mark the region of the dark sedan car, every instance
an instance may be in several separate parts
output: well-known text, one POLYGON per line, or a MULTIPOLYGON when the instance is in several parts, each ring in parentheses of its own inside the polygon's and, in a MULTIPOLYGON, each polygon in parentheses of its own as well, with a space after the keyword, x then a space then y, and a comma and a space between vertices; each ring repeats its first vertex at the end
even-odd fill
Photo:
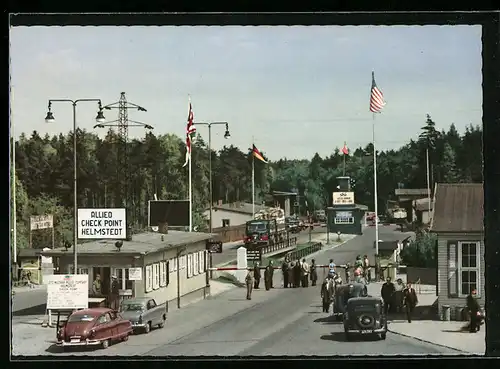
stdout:
POLYGON ((346 310, 344 314, 344 329, 347 340, 351 340, 353 334, 370 335, 380 335, 380 339, 386 339, 387 329, 387 318, 384 313, 382 298, 370 297, 354 297, 356 298, 351 298, 347 301, 346 310))
POLYGON ((78 346, 94 346, 101 345, 103 349, 107 348, 112 341, 126 341, 132 332, 132 326, 130 321, 122 318, 116 311, 106 308, 92 308, 73 312, 57 333, 57 345, 64 348, 78 346))

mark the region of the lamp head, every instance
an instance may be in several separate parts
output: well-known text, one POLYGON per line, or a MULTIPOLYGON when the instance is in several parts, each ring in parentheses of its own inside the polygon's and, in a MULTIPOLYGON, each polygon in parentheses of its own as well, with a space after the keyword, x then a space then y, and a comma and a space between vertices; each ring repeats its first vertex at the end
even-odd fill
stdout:
POLYGON ((123 245, 123 241, 119 240, 121 241, 116 241, 115 244, 116 249, 117 247, 117 251, 121 251, 120 250, 123 245))
POLYGON ((106 117, 105 119, 102 109, 100 109, 97 114, 96 118, 96 122, 99 123, 104 123, 106 121, 106 117))
POLYGON ((227 139, 231 137, 230 134, 228 125, 226 122, 226 128, 224 136, 225 139, 227 139))
POLYGON ((45 118, 45 122, 48 123, 52 123, 56 120, 55 119, 52 112, 49 110, 47 113, 46 117, 45 118))

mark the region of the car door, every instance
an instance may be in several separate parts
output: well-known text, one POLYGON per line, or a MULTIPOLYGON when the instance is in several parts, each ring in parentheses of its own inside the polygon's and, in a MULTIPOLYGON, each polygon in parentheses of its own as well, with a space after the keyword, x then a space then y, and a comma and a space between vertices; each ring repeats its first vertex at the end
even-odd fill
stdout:
POLYGON ((108 312, 107 314, 106 312, 106 317, 109 334, 110 337, 114 339, 115 338, 119 335, 118 326, 118 321, 116 318, 116 314, 113 312, 108 312))
POLYGON ((94 337, 97 339, 101 339, 105 338, 109 336, 109 331, 108 326, 109 328, 109 322, 107 319, 106 313, 105 313, 101 315, 97 318, 97 320, 96 324, 94 327, 95 333, 94 337))

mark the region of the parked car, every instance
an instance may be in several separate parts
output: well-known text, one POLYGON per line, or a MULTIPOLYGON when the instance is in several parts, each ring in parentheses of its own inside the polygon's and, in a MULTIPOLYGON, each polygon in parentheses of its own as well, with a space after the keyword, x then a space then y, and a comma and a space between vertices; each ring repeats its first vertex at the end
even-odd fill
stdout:
POLYGON ((286 219, 285 217, 285 222, 287 230, 292 233, 299 233, 301 230, 300 226, 300 222, 298 218, 294 217, 287 217, 286 219))
POLYGON ((388 328, 387 327, 387 318, 384 313, 383 302, 381 298, 371 297, 357 297, 348 299, 343 321, 346 340, 352 340, 352 334, 369 335, 379 335, 381 339, 385 340, 388 328))
POLYGON ((131 298, 123 301, 120 307, 120 313, 123 318, 130 320, 134 331, 140 329, 145 333, 149 333, 153 327, 163 328, 165 324, 167 312, 166 311, 166 304, 162 304, 158 305, 155 300, 147 297, 141 298, 131 298))
POLYGON ((130 321, 120 316, 116 311, 106 308, 93 308, 76 311, 70 314, 67 320, 63 322, 60 328, 58 323, 57 338, 57 345, 63 348, 78 346, 95 346, 102 345, 102 348, 106 349, 112 341, 126 341, 132 332, 132 326, 130 321))

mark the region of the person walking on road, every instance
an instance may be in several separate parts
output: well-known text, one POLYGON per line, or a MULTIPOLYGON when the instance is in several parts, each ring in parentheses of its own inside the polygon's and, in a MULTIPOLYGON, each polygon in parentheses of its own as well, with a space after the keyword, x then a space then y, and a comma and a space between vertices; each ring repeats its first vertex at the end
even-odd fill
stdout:
POLYGON ((301 266, 302 272, 302 287, 308 288, 309 274, 309 266, 305 258, 302 261, 302 268, 301 266))
POLYGON ((331 276, 331 274, 329 274, 325 280, 323 282, 321 286, 321 296, 322 302, 323 312, 327 313, 329 312, 329 308, 332 301, 334 288, 331 276))
POLYGON ((412 321, 412 314, 414 309, 418 303, 418 299, 415 290, 412 286, 410 282, 409 284, 408 282, 407 287, 404 291, 404 303, 406 310, 407 319, 410 324, 412 321))
POLYGON ((477 290, 473 289, 466 299, 467 304, 467 308, 470 316, 470 320, 469 329, 470 333, 475 333, 480 330, 480 323, 478 318, 478 314, 480 311, 480 307, 477 300, 477 290))
POLYGON ((283 279, 283 284, 284 288, 288 288, 289 284, 289 279, 288 281, 289 273, 289 265, 288 260, 286 257, 284 261, 283 261, 281 269, 282 269, 283 279))
POLYGON ((403 298, 404 300, 403 292, 405 288, 405 286, 401 278, 398 278, 395 285, 395 289, 393 302, 394 304, 395 310, 397 313, 401 313, 403 309, 403 298))
POLYGON ((295 265, 292 261, 289 265, 288 273, 288 277, 289 287, 291 288, 295 287, 294 277, 295 269, 295 265))
POLYGON ((259 288, 261 277, 260 267, 259 262, 255 262, 254 265, 253 272, 255 273, 253 274, 254 280, 254 287, 255 289, 259 289, 259 288))
POLYGON ((333 260, 334 259, 330 259, 329 264, 329 274, 333 275, 336 274, 336 269, 335 271, 336 266, 333 260))
POLYGON ((272 261, 270 261, 268 265, 266 267, 264 273, 264 277, 265 289, 268 290, 274 287, 272 287, 273 270, 272 261))
POLYGON ((300 287, 301 268, 301 266, 300 259, 298 259, 295 264, 294 269, 294 288, 300 287))
POLYGON ((273 287, 274 289, 273 283, 274 269, 273 262, 271 259, 268 264, 269 270, 269 275, 270 281, 269 281, 271 290, 273 287))
POLYGON ((367 255, 364 255, 363 262, 363 268, 364 276, 367 282, 370 282, 371 278, 370 273, 370 263, 367 255))
POLYGON ((246 289, 247 293, 246 298, 247 300, 251 300, 251 298, 254 282, 254 277, 252 276, 252 272, 249 270, 245 279, 246 285, 246 289))
POLYGON ((384 309, 385 315, 388 315, 389 311, 392 310, 393 300, 394 296, 395 288, 394 284, 391 282, 391 278, 389 277, 388 277, 385 283, 382 285, 381 290, 381 296, 384 302, 384 309))
POLYGON ((316 286, 317 278, 318 280, 315 259, 312 259, 311 262, 310 268, 310 272, 311 286, 316 286))

